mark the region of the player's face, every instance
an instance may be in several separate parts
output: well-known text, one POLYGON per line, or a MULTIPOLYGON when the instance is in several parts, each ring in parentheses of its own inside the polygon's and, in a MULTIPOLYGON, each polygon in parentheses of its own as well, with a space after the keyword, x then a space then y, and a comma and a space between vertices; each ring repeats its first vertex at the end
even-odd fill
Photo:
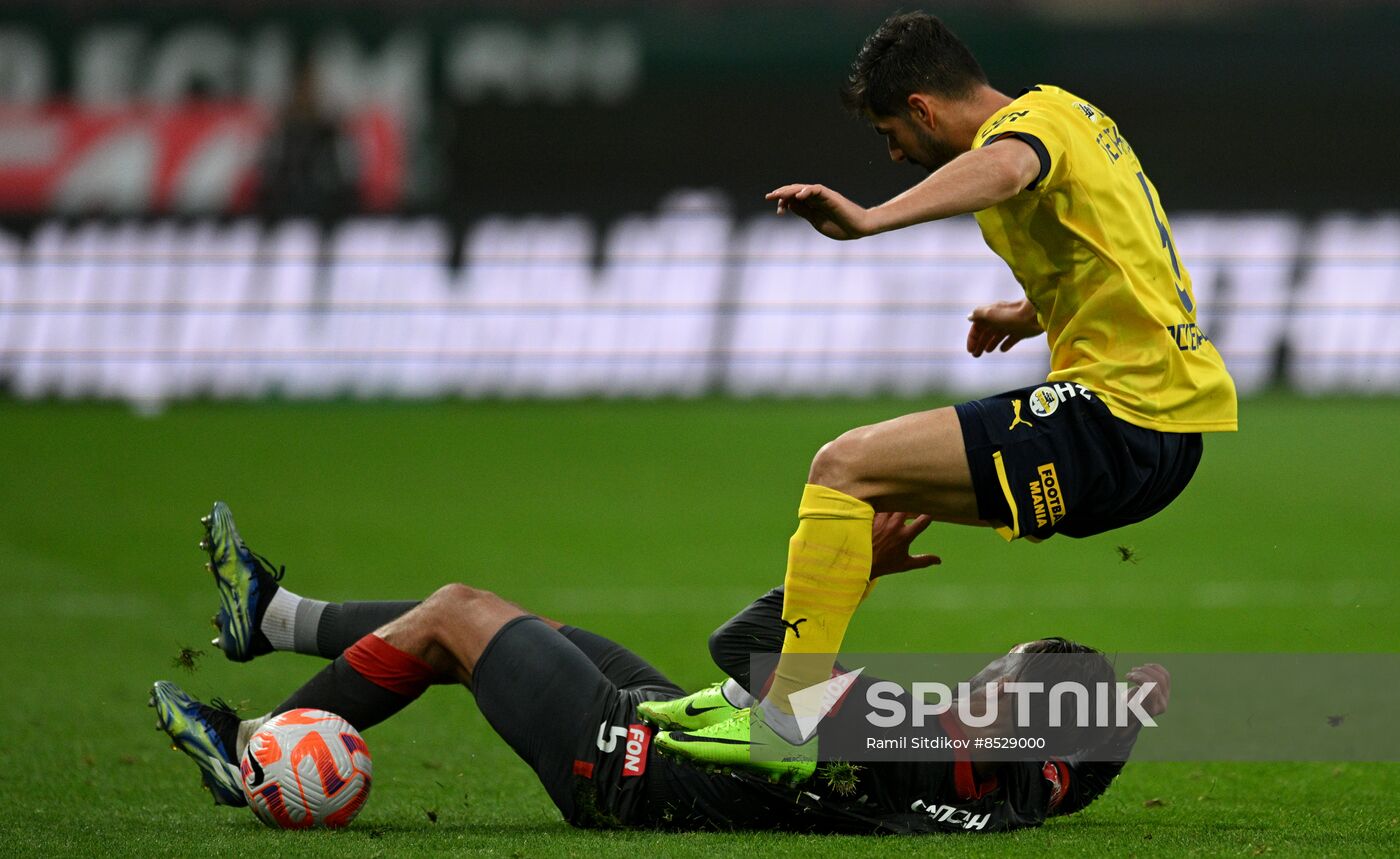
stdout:
POLYGON ((870 120, 875 130, 886 140, 890 158, 897 162, 906 162, 924 169, 929 172, 933 172, 959 155, 962 151, 940 139, 934 131, 911 114, 898 116, 871 116, 870 120))

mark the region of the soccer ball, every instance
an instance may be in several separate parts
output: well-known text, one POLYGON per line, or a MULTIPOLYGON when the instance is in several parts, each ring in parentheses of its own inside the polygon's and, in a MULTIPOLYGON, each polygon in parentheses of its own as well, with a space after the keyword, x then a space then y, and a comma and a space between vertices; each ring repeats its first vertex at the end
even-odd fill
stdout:
POLYGON ((349 824, 367 801, 371 785, 372 762, 368 747, 356 729, 339 716, 322 710, 302 708, 283 713, 263 724, 251 738, 240 764, 241 786, 249 804, 259 819, 269 826, 286 829, 304 829, 314 827, 337 828, 349 824))

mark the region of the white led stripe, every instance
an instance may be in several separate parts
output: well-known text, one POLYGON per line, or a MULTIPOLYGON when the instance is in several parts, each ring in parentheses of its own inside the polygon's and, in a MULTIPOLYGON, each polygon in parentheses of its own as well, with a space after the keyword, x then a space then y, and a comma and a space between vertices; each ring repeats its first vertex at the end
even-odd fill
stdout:
MULTIPOLYGON (((602 229, 581 216, 487 217, 456 236, 434 219, 347 220, 328 232, 308 222, 44 223, 23 240, 0 234, 0 381, 18 397, 105 397, 149 404, 201 395, 244 399, 277 391, 293 397, 466 397, 691 396, 715 390, 736 395, 987 394, 1042 379, 1047 359, 1044 341, 1023 343, 1010 352, 974 360, 963 353, 967 311, 977 303, 1020 295, 1010 272, 985 247, 971 219, 957 219, 849 243, 827 241, 797 219, 733 218, 708 197, 677 197, 656 213, 629 216, 602 229), (461 241, 461 265, 449 266, 454 243, 461 241)), ((1243 394, 1273 384, 1284 356, 1283 381, 1306 392, 1400 393, 1400 217, 1335 214, 1310 222, 1285 214, 1179 216, 1173 229, 1194 280, 1202 327, 1222 351, 1243 394)))

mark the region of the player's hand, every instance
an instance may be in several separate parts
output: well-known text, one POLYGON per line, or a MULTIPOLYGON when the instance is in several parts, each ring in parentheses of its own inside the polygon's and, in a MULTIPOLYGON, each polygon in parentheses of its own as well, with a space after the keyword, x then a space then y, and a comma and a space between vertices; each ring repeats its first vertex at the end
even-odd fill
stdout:
POLYGON ((1029 300, 1003 301, 979 306, 967 317, 971 324, 967 340, 967 349, 974 358, 998 349, 1004 353, 1022 340, 1043 333, 1034 309, 1029 300))
POLYGON ((869 211, 834 191, 818 184, 789 184, 776 189, 765 196, 768 201, 777 201, 777 213, 781 214, 790 211, 804 218, 816 229, 829 238, 840 240, 852 240, 872 234, 869 211))
POLYGON ((924 568, 941 563, 941 559, 933 554, 910 555, 909 548, 913 541, 929 527, 933 520, 931 516, 894 512, 877 512, 874 517, 872 532, 872 560, 871 579, 888 574, 924 568))
POLYGON ((1149 682, 1156 683, 1155 688, 1143 699, 1142 709, 1154 718, 1167 710, 1170 692, 1170 673, 1162 666, 1154 662, 1131 669, 1126 676, 1127 680, 1141 686, 1149 682))

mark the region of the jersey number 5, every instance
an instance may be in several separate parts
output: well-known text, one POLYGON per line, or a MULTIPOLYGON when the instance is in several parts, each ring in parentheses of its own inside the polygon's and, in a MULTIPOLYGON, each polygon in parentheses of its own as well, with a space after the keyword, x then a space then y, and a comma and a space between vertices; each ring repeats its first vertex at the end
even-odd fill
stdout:
POLYGON ((1143 172, 1138 171, 1136 175, 1147 199, 1151 213, 1158 231, 1163 249, 1167 250, 1174 273, 1174 283, 1180 302, 1188 313, 1193 312, 1194 306, 1191 297, 1181 286, 1181 272, 1175 249, 1167 226, 1163 223, 1158 214, 1156 203, 1153 199, 1150 187, 1143 172))
POLYGON ((597 739, 597 748, 604 753, 612 753, 616 748, 619 740, 626 740, 628 733, 628 728, 620 726, 613 726, 610 732, 607 722, 601 722, 597 739))

